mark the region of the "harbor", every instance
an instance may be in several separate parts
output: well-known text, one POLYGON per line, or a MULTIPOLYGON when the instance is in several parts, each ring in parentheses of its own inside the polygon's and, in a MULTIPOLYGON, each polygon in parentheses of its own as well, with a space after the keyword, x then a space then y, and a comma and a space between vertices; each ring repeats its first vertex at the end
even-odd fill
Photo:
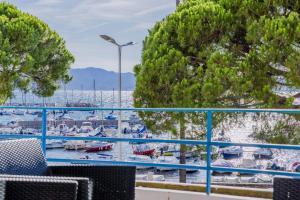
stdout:
MULTIPOLYGON (((163 144, 151 143, 151 138, 156 139, 177 139, 172 134, 167 132, 158 134, 150 132, 135 112, 127 112, 122 115, 121 132, 123 138, 142 138, 149 139, 149 142, 122 142, 122 156, 125 161, 132 162, 167 164, 179 164, 180 152, 179 145, 173 144, 163 144)), ((296 172, 300 171, 300 163, 297 159, 299 156, 297 151, 290 152, 285 150, 277 150, 265 148, 241 147, 238 146, 226 147, 221 146, 212 148, 212 167, 226 167, 230 168, 235 167, 243 169, 253 169, 287 171, 292 171, 296 172)), ((47 136, 87 137, 107 137, 111 138, 118 137, 118 125, 117 112, 107 111, 67 111, 47 112, 47 136)), ((46 144, 47 152, 47 157, 52 158, 52 157, 65 159, 90 160, 119 160, 117 146, 118 142, 102 141, 60 140, 47 140, 46 144)), ((1 111, 0 120, 1 121, 0 130, 2 134, 14 134, 41 136, 42 124, 41 112, 34 110, 12 110, 8 109, 1 111)), ((212 183, 220 185, 249 185, 249 187, 271 187, 273 176, 269 175, 240 173, 233 173, 218 171, 212 171, 212 183)), ((137 180, 147 180, 169 182, 179 182, 178 168, 142 166, 137 166, 137 180)), ((245 142, 254 141, 250 136, 254 124, 251 121, 251 115, 245 118, 249 121, 244 127, 236 127, 225 131, 215 130, 214 133, 213 141, 238 142, 245 142)), ((197 145, 192 147, 188 145, 188 149, 185 154, 186 160, 185 164, 206 167, 206 150, 197 145)), ((206 179, 206 172, 201 170, 187 169, 187 183, 205 183, 206 179)), ((189 134, 190 139, 194 139, 192 133, 189 134)))

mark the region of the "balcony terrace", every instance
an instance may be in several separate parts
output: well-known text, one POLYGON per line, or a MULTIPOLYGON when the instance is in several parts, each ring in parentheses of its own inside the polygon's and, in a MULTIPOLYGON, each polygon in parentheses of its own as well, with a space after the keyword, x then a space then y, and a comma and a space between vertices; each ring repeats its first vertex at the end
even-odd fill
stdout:
POLYGON ((286 150, 300 150, 300 145, 284 145, 257 143, 239 143, 214 141, 212 136, 213 132, 213 122, 214 114, 221 113, 267 113, 299 114, 300 110, 296 109, 291 109, 287 110, 283 109, 200 109, 178 108, 86 108, 68 108, 46 107, 12 107, 6 106, 1 109, 28 110, 38 110, 42 112, 42 123, 41 134, 32 135, 8 134, 0 134, 0 138, 4 139, 19 138, 37 138, 41 140, 43 150, 48 163, 74 163, 104 165, 118 165, 141 166, 200 170, 205 172, 205 184, 186 184, 164 183, 152 181, 137 181, 136 186, 136 199, 139 200, 157 199, 155 200, 196 199, 212 199, 216 200, 220 199, 255 199, 272 198, 273 189, 269 188, 267 189, 243 187, 224 186, 212 185, 212 171, 231 172, 253 174, 267 174, 277 176, 299 177, 300 173, 296 173, 288 171, 283 171, 260 169, 252 169, 232 167, 224 167, 212 166, 212 160, 211 156, 206 156, 206 160, 205 165, 193 164, 177 164, 130 161, 119 160, 75 159, 52 157, 47 154, 46 145, 46 140, 87 141, 133 142, 138 143, 144 142, 155 143, 201 145, 206 147, 206 155, 212 155, 212 147, 227 147, 232 146, 247 147, 266 148, 286 150), (47 134, 47 113, 55 110, 64 111, 92 111, 97 110, 112 111, 110 110, 121 111, 150 112, 168 112, 205 113, 206 119, 206 140, 190 140, 168 139, 160 139, 156 138, 148 139, 141 139, 125 137, 98 137, 92 136, 88 137, 76 136, 53 136, 47 134))

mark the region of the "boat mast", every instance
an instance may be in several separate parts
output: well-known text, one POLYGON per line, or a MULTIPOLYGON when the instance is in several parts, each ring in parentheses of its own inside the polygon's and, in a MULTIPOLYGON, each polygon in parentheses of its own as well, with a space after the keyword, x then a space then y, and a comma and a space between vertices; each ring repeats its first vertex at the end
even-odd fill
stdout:
POLYGON ((64 91, 65 101, 65 105, 69 104, 68 103, 68 101, 66 89, 66 84, 64 82, 64 91))
MULTIPOLYGON (((114 87, 113 89, 113 95, 112 104, 112 108, 114 108, 114 87)), ((113 109, 112 112, 113 114, 113 109)))
POLYGON ((93 88, 94 92, 93 90, 94 94, 93 92, 94 97, 93 95, 93 102, 94 100, 93 104, 96 105, 96 83, 94 78, 93 83, 93 88))
POLYGON ((73 104, 74 102, 74 89, 72 89, 71 96, 71 100, 73 104))
POLYGON ((79 103, 82 99, 83 97, 83 85, 81 83, 81 91, 79 103))
MULTIPOLYGON (((100 103, 100 107, 103 108, 103 102, 102 93, 102 89, 100 93, 100 98, 101 102, 100 103)), ((103 110, 101 110, 101 117, 102 127, 104 127, 103 124, 103 110)))

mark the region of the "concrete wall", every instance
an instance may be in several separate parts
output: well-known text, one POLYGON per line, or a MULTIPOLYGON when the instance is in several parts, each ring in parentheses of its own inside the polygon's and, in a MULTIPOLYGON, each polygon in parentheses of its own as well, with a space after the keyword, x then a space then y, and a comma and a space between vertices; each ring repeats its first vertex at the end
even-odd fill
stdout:
POLYGON ((194 192, 180 191, 176 190, 156 189, 149 188, 137 187, 136 190, 136 200, 264 200, 261 198, 239 197, 235 196, 225 195, 216 194, 212 194, 209 196, 204 193, 194 192))
MULTIPOLYGON (((214 194, 225 195, 242 196, 240 197, 265 198, 272 199, 272 194, 273 192, 271 188, 267 189, 256 188, 242 187, 237 187, 217 185, 211 185, 211 192, 214 194)), ((204 184, 198 184, 176 183, 164 182, 146 181, 137 181, 136 184, 137 187, 151 188, 160 189, 170 190, 181 191, 194 192, 201 193, 205 193, 206 189, 206 185, 204 184)))

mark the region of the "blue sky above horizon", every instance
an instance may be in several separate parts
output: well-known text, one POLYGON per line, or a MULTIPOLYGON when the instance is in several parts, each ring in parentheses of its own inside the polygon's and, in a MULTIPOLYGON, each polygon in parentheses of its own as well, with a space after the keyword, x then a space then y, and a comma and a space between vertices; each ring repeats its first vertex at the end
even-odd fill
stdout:
POLYGON ((123 43, 130 41, 138 42, 135 46, 126 47, 123 51, 122 68, 122 72, 132 72, 134 65, 140 62, 142 46, 142 42, 151 27, 166 16, 174 11, 176 6, 175 0, 25 0, 5 0, 13 4, 23 11, 27 12, 38 17, 50 25, 49 26, 60 34, 66 41, 67 46, 74 55, 76 60, 71 68, 94 67, 99 67, 113 71, 117 71, 117 48, 111 44, 100 39, 98 34, 105 34, 110 35, 115 38, 118 42, 123 43))

